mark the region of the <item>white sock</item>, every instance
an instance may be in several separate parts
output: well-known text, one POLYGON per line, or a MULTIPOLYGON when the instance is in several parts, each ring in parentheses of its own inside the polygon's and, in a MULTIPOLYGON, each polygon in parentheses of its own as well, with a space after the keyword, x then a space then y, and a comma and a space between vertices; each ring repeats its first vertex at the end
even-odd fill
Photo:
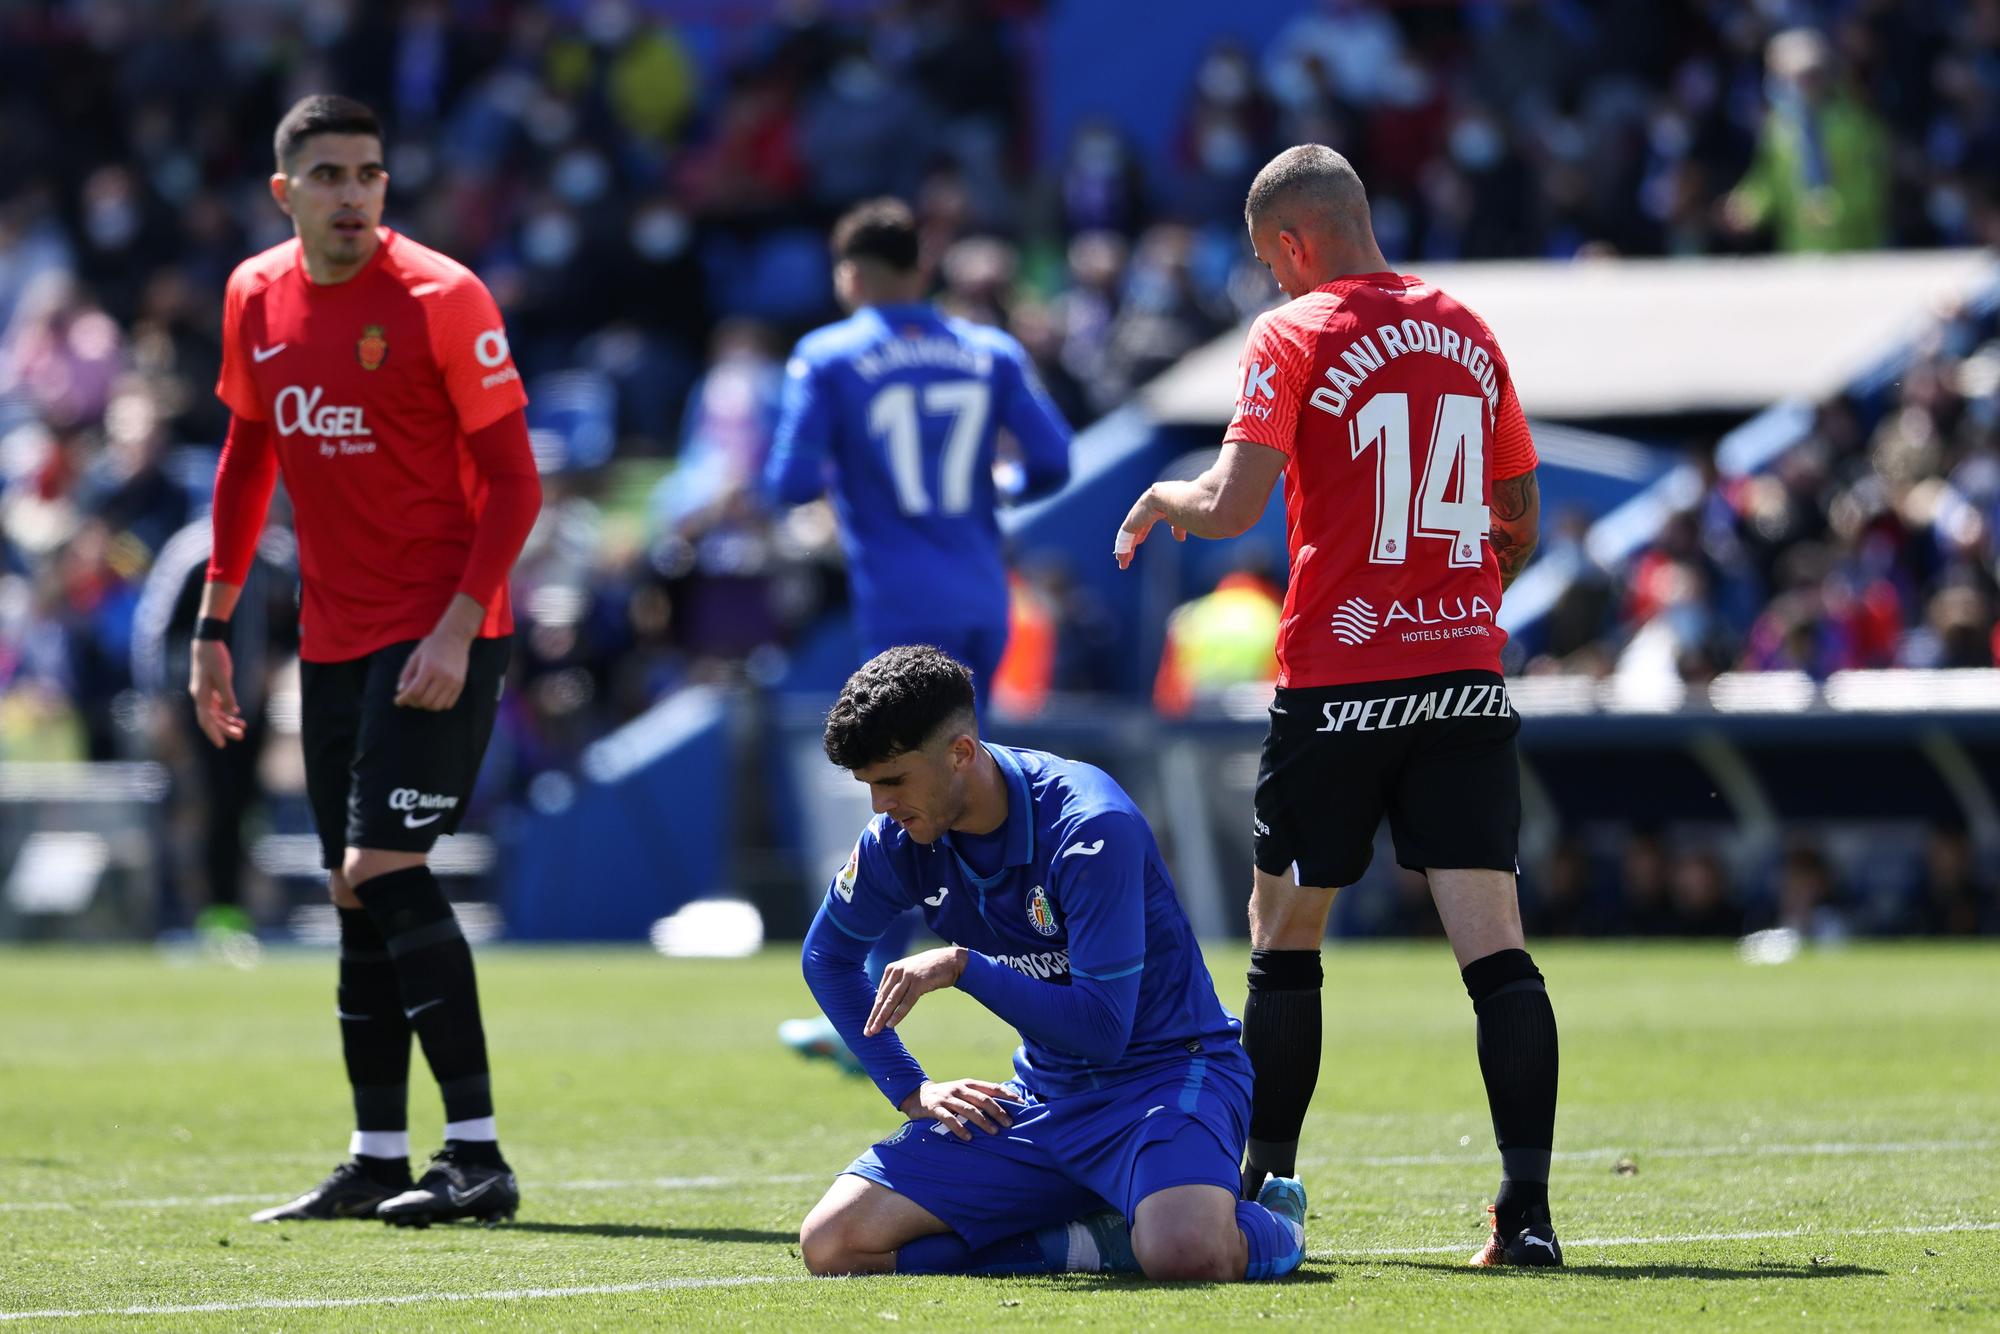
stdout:
POLYGON ((497 1142, 496 1120, 492 1115, 487 1117, 448 1122, 444 1125, 443 1136, 446 1140, 497 1142))
POLYGON ((1090 1230, 1081 1221, 1073 1221, 1066 1225, 1067 1254, 1066 1272, 1095 1273, 1102 1271, 1103 1264, 1100 1250, 1090 1230))
POLYGON ((351 1135, 349 1151, 351 1155, 394 1159, 409 1157, 409 1137, 407 1131, 364 1131, 356 1129, 351 1135))

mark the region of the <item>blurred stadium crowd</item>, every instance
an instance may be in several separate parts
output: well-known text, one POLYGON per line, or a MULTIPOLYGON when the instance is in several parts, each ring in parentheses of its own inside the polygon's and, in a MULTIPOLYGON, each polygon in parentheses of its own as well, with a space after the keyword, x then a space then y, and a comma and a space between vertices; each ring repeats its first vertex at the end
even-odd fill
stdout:
POLYGON ((1723 477, 1709 452, 1696 448, 1703 483, 1694 504, 1671 515, 1656 539, 1625 568, 1608 569, 1588 561, 1582 521, 1573 515, 1558 523, 1543 546, 1573 545, 1587 571, 1553 610, 1545 654, 1525 665, 1530 672, 1555 670, 1704 685, 1723 671, 1792 671, 1823 681, 1836 671, 1878 668, 1991 668, 2000 658, 1996 608, 2000 555, 2000 326, 1991 315, 1961 314, 1939 323, 1900 379, 1819 403, 1811 432, 1767 471, 1748 477, 1723 477))
MULTIPOLYGON (((1275 148, 1309 139, 1340 146, 1370 184, 1384 251, 1410 269, 1428 260, 1991 244, 2000 240, 2000 4, 1993 0, 1679 0, 1675 3, 1305 4, 1262 50, 1218 44, 1159 109, 1179 126, 1169 161, 1147 160, 1111 122, 1088 122, 1045 152, 1037 141, 1040 0, 940 0, 704 6, 700 23, 633 0, 226 3, 46 0, 0 10, 0 664, 0 754, 115 759, 185 744, 172 654, 150 649, 199 565, 155 566, 178 532, 199 534, 224 413, 214 398, 222 283, 236 261, 290 234, 268 197, 269 129, 296 95, 335 88, 375 104, 390 124, 391 223, 476 267, 502 303, 530 392, 550 504, 518 573, 518 683, 495 745, 503 785, 557 764, 687 680, 775 679, 787 648, 844 595, 825 507, 773 514, 757 488, 789 339, 832 313, 823 229, 852 200, 894 192, 917 204, 945 307, 1013 330, 1079 428, 1276 294, 1240 236, 1244 185, 1275 148)), ((1629 568, 1595 570, 1557 607, 1540 671, 1664 671, 1695 681, 1732 669, 1994 665, 2000 488, 2000 342, 1990 321, 1942 326, 1915 372, 1872 396, 1823 404, 1813 436, 1765 476, 1715 481, 1629 568)), ((1100 687, 1091 608, 1042 570, 1046 677, 1015 696, 1100 687)), ((1636 897, 1615 911, 1577 908, 1578 929, 1657 928, 1636 897)), ((1659 902, 1702 899, 1703 865, 1674 863, 1659 902)))

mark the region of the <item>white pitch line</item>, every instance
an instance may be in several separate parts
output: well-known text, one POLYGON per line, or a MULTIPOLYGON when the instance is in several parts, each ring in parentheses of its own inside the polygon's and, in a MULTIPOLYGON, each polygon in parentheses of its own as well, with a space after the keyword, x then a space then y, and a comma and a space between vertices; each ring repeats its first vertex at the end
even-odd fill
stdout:
MULTIPOLYGON (((1562 1242, 1566 1249, 1766 1240, 1807 1237, 1921 1235, 2000 1231, 2000 1222, 1966 1222, 1953 1224, 1898 1226, 1867 1228, 1800 1228, 1722 1233, 1692 1233, 1636 1237, 1588 1238, 1562 1242)), ((1320 1249, 1307 1253, 1312 1259, 1331 1259, 1467 1253, 1478 1246, 1476 1238, 1454 1244, 1414 1247, 1347 1249, 1320 1249)))
POLYGON ((579 1180, 548 1183, 547 1189, 579 1191, 613 1191, 647 1187, 670 1190, 721 1188, 744 1185, 789 1184, 817 1181, 826 1182, 833 1178, 829 1173, 743 1176, 701 1176, 644 1178, 632 1180, 579 1180))
MULTIPOLYGON (((624 1180, 583 1180, 529 1183, 534 1190, 593 1192, 642 1189, 679 1190, 699 1190, 751 1185, 784 1184, 831 1180, 831 1175, 822 1173, 755 1176, 700 1176, 643 1178, 624 1180)), ((203 1196, 175 1196, 134 1199, 115 1198, 88 1202, 56 1201, 0 1201, 0 1212, 75 1210, 81 1212, 99 1208, 144 1209, 158 1208, 217 1207, 272 1201, 280 1192, 276 1190, 259 1194, 226 1194, 203 1196)))
POLYGON ((691 1289, 734 1287, 802 1281, 810 1276, 801 1274, 669 1279, 627 1284, 497 1290, 481 1292, 440 1292, 347 1298, 274 1299, 93 1309, 54 1309, 34 1311, 0 1312, 0 1322, 39 1319, 69 1319, 99 1317, 129 1317, 262 1311, 332 1309, 489 1301, 506 1302, 587 1296, 649 1293, 691 1289))
MULTIPOLYGON (((1712 1158, 1774 1156, 1850 1156, 1938 1152, 1972 1152, 2000 1147, 2000 1141, 1990 1139, 1880 1142, 1823 1142, 1791 1144, 1676 1146, 1634 1149, 1631 1145, 1558 1151, 1553 1156, 1559 1161, 1594 1161, 1630 1155, 1643 1158, 1712 1158)), ((797 1184, 831 1179, 827 1173, 804 1174, 675 1176, 629 1179, 593 1179, 529 1183, 536 1190, 599 1192, 642 1189, 675 1190, 719 1189, 741 1186, 797 1184)), ((270 1201, 278 1192, 103 1200, 85 1204, 68 1201, 0 1201, 0 1213, 11 1212, 75 1210, 81 1212, 97 1208, 142 1209, 225 1207, 270 1201)), ((1488 1151, 1481 1144, 1456 1153, 1354 1157, 1306 1157, 1307 1163, 1330 1168, 1477 1165, 1488 1151)))
MULTIPOLYGON (((1554 1151, 1553 1158, 1558 1161, 1590 1161, 1630 1156, 1637 1158, 1720 1158, 1750 1156, 1855 1156, 1873 1154, 1980 1151, 2000 1146, 1996 1140, 1938 1140, 1890 1142, 1834 1142, 1647 1147, 1626 1146, 1554 1151)), ((1303 1161, 1331 1167, 1354 1165, 1369 1167, 1438 1166, 1471 1163, 1492 1151, 1482 1140, 1458 1152, 1415 1155, 1374 1156, 1351 1158, 1308 1156, 1303 1161)))
MULTIPOLYGON (((279 1299, 91 1309, 51 1309, 32 1311, 0 1312, 0 1322, 36 1319, 64 1319, 404 1306, 429 1303, 508 1302, 587 1296, 634 1294, 810 1281, 807 1274, 668 1279, 642 1283, 497 1290, 481 1292, 440 1292, 345 1298, 279 1299)), ((1684 1244, 1829 1236, 1931 1235, 2000 1231, 2000 1222, 1969 1223, 1853 1229, 1798 1229, 1585 1239, 1569 1242, 1571 1249, 1655 1244, 1684 1244)), ((1460 1253, 1466 1250, 1466 1241, 1451 1245, 1350 1250, 1321 1249, 1308 1253, 1311 1259, 1361 1258, 1460 1253)))

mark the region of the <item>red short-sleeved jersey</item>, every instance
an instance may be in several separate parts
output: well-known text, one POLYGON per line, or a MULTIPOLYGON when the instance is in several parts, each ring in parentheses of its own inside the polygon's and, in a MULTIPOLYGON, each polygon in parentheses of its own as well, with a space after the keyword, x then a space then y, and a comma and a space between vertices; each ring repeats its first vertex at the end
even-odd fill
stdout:
POLYGON ((1496 623, 1502 586, 1489 539, 1490 484, 1534 469, 1537 457, 1504 358, 1483 320, 1447 295, 1415 277, 1381 273, 1338 279, 1262 316, 1254 323, 1242 361, 1239 399, 1226 437, 1284 451, 1291 573, 1278 644, 1281 686, 1296 687, 1346 684, 1469 669, 1499 670, 1505 634, 1496 623))
MULTIPOLYGON (((219 397, 238 417, 267 422, 295 512, 302 572, 302 656, 311 661, 342 661, 430 633, 463 576, 486 493, 465 438, 527 403, 497 306, 479 278, 457 262, 384 228, 377 252, 360 272, 342 284, 319 286, 307 277, 298 240, 283 243, 239 265, 227 284, 219 397)), ((504 585, 487 609, 482 637, 511 632, 511 610, 504 585)))

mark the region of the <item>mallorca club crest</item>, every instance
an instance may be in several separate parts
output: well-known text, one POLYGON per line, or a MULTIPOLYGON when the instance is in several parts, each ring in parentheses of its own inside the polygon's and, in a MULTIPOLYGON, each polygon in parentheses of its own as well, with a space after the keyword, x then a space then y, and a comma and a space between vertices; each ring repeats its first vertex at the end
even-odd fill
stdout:
POLYGON ((1027 914, 1029 923, 1041 936, 1052 937, 1057 933, 1058 924, 1044 888, 1038 885, 1032 889, 1027 902, 1027 914))
POLYGON ((358 361, 364 370, 374 371, 383 364, 389 351, 389 346, 382 326, 372 324, 365 327, 356 345, 358 361))

